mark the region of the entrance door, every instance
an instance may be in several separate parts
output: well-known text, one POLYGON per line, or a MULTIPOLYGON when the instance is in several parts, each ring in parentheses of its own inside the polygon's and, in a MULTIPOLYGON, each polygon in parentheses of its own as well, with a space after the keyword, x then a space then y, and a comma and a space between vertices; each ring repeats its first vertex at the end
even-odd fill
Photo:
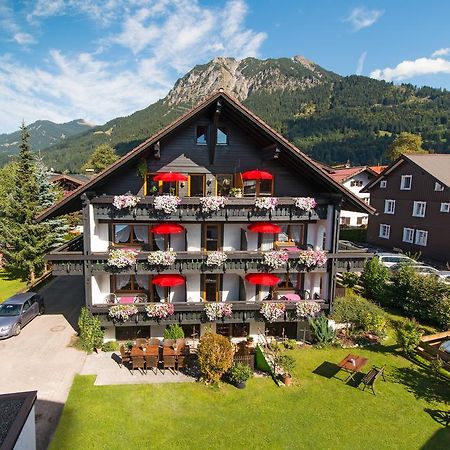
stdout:
POLYGON ((202 285, 203 297, 205 301, 215 302, 219 301, 220 285, 220 274, 203 274, 202 277, 202 285))

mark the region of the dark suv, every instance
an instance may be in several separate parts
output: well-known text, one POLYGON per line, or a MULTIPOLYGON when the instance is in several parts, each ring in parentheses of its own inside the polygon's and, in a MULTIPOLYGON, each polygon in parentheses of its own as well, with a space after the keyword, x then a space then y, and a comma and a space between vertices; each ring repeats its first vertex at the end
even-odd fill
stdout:
POLYGON ((0 304, 0 339, 4 339, 16 335, 20 334, 21 328, 31 321, 35 317, 44 313, 45 309, 43 297, 33 292, 27 292, 14 295, 0 304))

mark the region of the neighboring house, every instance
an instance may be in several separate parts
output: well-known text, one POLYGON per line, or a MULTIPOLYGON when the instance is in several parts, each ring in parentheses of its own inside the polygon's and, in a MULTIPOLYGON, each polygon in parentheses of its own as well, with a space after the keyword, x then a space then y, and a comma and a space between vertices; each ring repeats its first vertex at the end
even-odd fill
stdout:
MULTIPOLYGON (((361 190, 372 180, 377 176, 377 172, 370 167, 366 166, 349 167, 347 164, 344 168, 335 168, 327 166, 323 166, 324 168, 334 180, 341 184, 368 205, 370 204, 370 193, 362 193, 361 190)), ((340 224, 346 226, 363 226, 367 225, 368 218, 368 214, 361 213, 342 209, 340 217, 340 224)))
POLYGON ((363 190, 371 194, 371 205, 376 209, 378 214, 369 217, 367 242, 390 249, 399 248, 406 252, 420 252, 424 257, 445 263, 450 261, 450 154, 412 154, 403 155, 386 169, 363 190))
POLYGON ((86 175, 80 174, 67 174, 51 173, 47 176, 50 182, 58 184, 63 190, 65 195, 69 194, 81 186, 89 181, 92 177, 86 175))
POLYGON ((372 209, 334 180, 315 163, 228 94, 219 92, 144 142, 76 191, 43 213, 40 220, 83 209, 84 236, 48 255, 55 275, 84 275, 86 303, 91 312, 99 316, 109 339, 127 339, 142 335, 161 336, 166 324, 179 323, 188 335, 201 334, 210 326, 219 333, 232 337, 268 332, 296 337, 308 326, 306 320, 296 315, 296 299, 315 300, 322 309, 329 309, 335 295, 336 272, 361 270, 368 253, 338 253, 340 207, 362 213, 372 213, 372 209), (174 303, 174 314, 159 320, 148 318, 144 305, 138 305, 139 313, 127 322, 113 321, 108 315, 111 299, 131 303, 135 297, 153 302, 174 303), (289 264, 270 272, 279 278, 274 286, 266 286, 268 276, 261 280, 261 272, 269 272, 262 259, 264 251, 288 247, 289 264), (109 249, 131 249, 139 251, 136 263, 117 272, 107 266, 109 249), (271 323, 264 320, 260 312, 262 299, 291 299, 285 303, 287 311, 271 323), (308 269, 298 262, 299 249, 324 250, 329 258, 323 267, 308 269), (205 301, 232 304, 232 315, 208 324, 204 311, 205 301), (175 212, 165 213, 155 207, 155 192, 176 192, 182 201, 175 212), (154 267, 147 263, 148 252, 168 249, 176 251, 176 261, 168 267, 154 267), (225 207, 209 213, 201 213, 199 197, 225 196, 225 207), (114 196, 127 193, 138 195, 141 199, 135 207, 120 210, 113 206, 114 196), (172 183, 154 182, 155 175, 170 172, 185 175, 188 180, 172 183), (218 267, 206 265, 206 257, 212 251, 227 252, 227 261, 218 267), (295 206, 295 197, 314 197, 319 205, 307 212, 295 206), (254 169, 270 172, 273 179, 246 180, 243 173, 254 169), (257 208, 255 202, 278 197, 278 205, 270 209, 257 208), (243 196, 239 198, 230 196, 232 188, 241 189, 243 196), (148 170, 143 179, 141 171, 143 162, 148 170), (166 234, 171 228, 176 234, 166 234))

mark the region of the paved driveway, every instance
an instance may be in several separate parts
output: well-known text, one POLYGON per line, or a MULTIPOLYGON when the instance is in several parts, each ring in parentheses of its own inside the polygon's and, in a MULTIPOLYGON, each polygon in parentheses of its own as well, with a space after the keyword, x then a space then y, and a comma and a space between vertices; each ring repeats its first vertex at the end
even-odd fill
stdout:
POLYGON ((75 333, 74 327, 78 318, 79 312, 84 300, 84 287, 82 277, 66 276, 56 278, 51 281, 39 291, 43 295, 46 305, 46 313, 42 316, 36 318, 25 327, 19 336, 9 339, 0 341, 0 358, 1 363, 0 378, 0 392, 6 392, 38 390, 38 399, 36 404, 37 446, 38 450, 43 450, 47 448, 50 438, 56 427, 75 374, 80 372, 85 360, 85 354, 69 346, 72 338, 75 333))

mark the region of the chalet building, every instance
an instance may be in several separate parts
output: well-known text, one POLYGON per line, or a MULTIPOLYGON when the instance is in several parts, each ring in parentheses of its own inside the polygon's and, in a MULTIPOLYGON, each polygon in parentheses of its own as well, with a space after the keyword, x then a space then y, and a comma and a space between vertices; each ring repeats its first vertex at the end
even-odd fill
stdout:
MULTIPOLYGON (((323 166, 333 179, 344 186, 368 205, 370 204, 370 194, 366 192, 362 192, 363 188, 378 175, 376 168, 381 166, 359 166, 351 167, 347 165, 344 167, 336 168, 327 166, 323 166)), ((340 224, 344 226, 350 226, 354 227, 359 226, 366 226, 368 222, 368 214, 353 211, 343 210, 342 209, 340 217, 340 224)))
POLYGON ((55 275, 84 275, 86 306, 101 319, 108 339, 129 339, 137 335, 159 337, 168 324, 179 323, 187 335, 202 334, 207 326, 226 336, 237 337, 267 332, 295 337, 305 328, 305 316, 299 313, 297 304, 311 302, 316 308, 327 310, 331 307, 335 292, 336 272, 360 271, 368 254, 338 252, 340 208, 371 214, 371 208, 333 179, 320 167, 228 94, 219 92, 137 147, 101 173, 42 214, 40 220, 80 210, 83 216, 84 235, 47 255, 55 275), (281 256, 282 261, 275 265, 268 256, 272 250, 280 250, 273 257, 281 256), (119 316, 126 308, 130 317, 119 316), (277 311, 271 315, 271 306, 277 311))
POLYGON ((377 211, 377 215, 370 215, 368 229, 368 242, 389 249, 399 248, 405 252, 420 253, 423 257, 444 263, 450 262, 450 154, 415 154, 413 155, 403 155, 386 169, 363 190, 371 195, 371 204, 377 211))
POLYGON ((49 181, 56 184, 62 188, 64 192, 64 196, 69 194, 87 182, 92 178, 86 175, 80 174, 70 174, 50 173, 48 176, 49 181))

